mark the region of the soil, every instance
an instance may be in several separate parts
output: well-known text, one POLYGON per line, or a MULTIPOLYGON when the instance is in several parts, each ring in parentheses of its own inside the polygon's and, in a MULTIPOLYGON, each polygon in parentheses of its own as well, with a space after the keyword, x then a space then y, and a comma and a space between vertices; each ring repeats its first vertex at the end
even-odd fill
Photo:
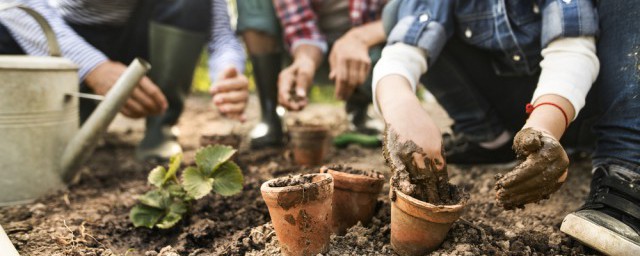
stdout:
POLYGON ((367 170, 357 169, 350 166, 342 165, 331 165, 333 166, 323 167, 324 168, 329 169, 350 174, 366 176, 368 177, 375 178, 384 177, 381 173, 374 170, 367 170))
POLYGON ((240 146, 243 137, 237 134, 219 135, 213 134, 207 135, 202 135, 200 139, 200 146, 203 147, 210 145, 215 145, 217 144, 230 146, 236 148, 240 146))
POLYGON ((312 180, 313 176, 307 175, 294 175, 296 176, 291 176, 280 178, 278 178, 268 183, 269 187, 284 187, 291 186, 304 185, 312 182, 312 180))
MULTIPOLYGON (((279 255, 279 249, 266 207, 260 193, 260 185, 267 180, 292 174, 318 172, 293 165, 290 150, 268 149, 248 152, 248 142, 245 138, 240 148, 238 162, 245 175, 244 193, 229 197, 209 195, 198 201, 185 219, 169 230, 151 230, 133 227, 128 218, 129 209, 135 204, 135 197, 151 188, 146 181, 147 172, 153 167, 154 163, 137 163, 133 157, 136 143, 143 137, 144 120, 133 121, 119 117, 82 171, 82 179, 67 190, 48 195, 31 204, 0 208, 0 222, 21 255, 279 255)), ((558 231, 565 215, 576 209, 583 203, 588 191, 591 167, 588 160, 572 163, 565 185, 547 200, 513 211, 506 211, 495 202, 494 175, 508 171, 514 166, 476 166, 464 168, 450 165, 448 169, 451 184, 462 186, 470 195, 466 210, 461 220, 456 222, 442 246, 433 255, 588 255, 598 254, 558 231)), ((360 225, 350 228, 345 236, 331 236, 331 250, 325 255, 393 255, 389 240, 390 207, 388 193, 389 186, 387 182, 379 197, 376 213, 368 228, 360 225)), ((245 135, 256 122, 240 123, 223 119, 210 109, 208 98, 193 97, 188 100, 185 112, 179 124, 181 131, 179 139, 185 150, 185 164, 191 164, 202 133, 241 131, 245 135)), ((390 179, 390 170, 386 167, 380 150, 350 146, 344 149, 331 149, 326 161, 335 164, 348 164, 356 168, 377 170, 390 179)), ((323 121, 331 125, 331 132, 345 131, 346 119, 342 106, 312 104, 300 114, 288 114, 287 123, 293 118, 323 121)), ((428 111, 444 129, 450 122, 435 103, 428 103, 428 111)), ((257 100, 252 98, 247 120, 258 120, 257 100)))

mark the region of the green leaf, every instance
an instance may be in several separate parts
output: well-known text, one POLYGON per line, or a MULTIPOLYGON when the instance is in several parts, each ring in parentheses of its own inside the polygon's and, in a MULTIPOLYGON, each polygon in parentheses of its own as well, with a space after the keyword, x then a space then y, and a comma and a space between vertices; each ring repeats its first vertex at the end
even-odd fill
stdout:
POLYGON ((176 223, 182 219, 182 215, 186 213, 187 209, 186 204, 183 202, 179 200, 173 202, 169 208, 169 212, 167 214, 156 226, 159 228, 163 229, 167 229, 173 227, 176 223))
POLYGON ((164 183, 176 176, 176 173, 181 164, 182 158, 182 153, 178 153, 170 158, 169 170, 167 172, 164 178, 163 184, 164 183))
POLYGON ((236 150, 229 146, 217 145, 212 146, 208 146, 204 148, 199 150, 196 154, 196 163, 199 168, 203 169, 205 174, 208 176, 214 171, 222 164, 230 159, 236 152, 236 150))
POLYGON ((151 228, 162 218, 164 214, 164 210, 159 209, 139 204, 131 209, 129 217, 131 221, 135 227, 144 227, 151 228))
POLYGON ((151 207, 162 209, 164 209, 168 207, 170 200, 170 196, 168 192, 163 190, 156 189, 148 192, 138 198, 138 201, 142 204, 151 207))
POLYGON ((182 217, 180 214, 172 213, 171 212, 162 218, 162 219, 156 226, 161 229, 168 229, 172 227, 179 221, 183 218, 182 217))
POLYGON ((170 184, 164 188, 167 190, 172 197, 178 197, 180 198, 184 197, 186 193, 182 186, 179 184, 170 184))
POLYGON ((213 190, 220 195, 227 196, 235 194, 241 192, 243 188, 243 176, 240 167, 233 162, 229 161, 230 162, 225 162, 222 166, 213 172, 212 176, 214 180, 213 185, 213 190))
POLYGON ((166 175, 166 169, 162 166, 157 166, 149 173, 148 178, 148 182, 153 185, 159 188, 163 186, 165 181, 164 179, 166 175))
POLYGON ((199 199, 203 197, 209 193, 212 189, 213 179, 206 177, 204 173, 199 169, 192 167, 188 167, 182 172, 183 186, 188 195, 195 199, 199 199))

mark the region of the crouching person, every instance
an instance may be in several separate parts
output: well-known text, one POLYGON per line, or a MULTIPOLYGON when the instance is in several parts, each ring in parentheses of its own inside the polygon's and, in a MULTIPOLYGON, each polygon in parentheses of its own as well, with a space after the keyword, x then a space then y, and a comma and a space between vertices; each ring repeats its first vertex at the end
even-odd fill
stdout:
MULTIPOLYGON (((569 158, 560 142, 561 137, 582 139, 592 126, 595 132, 596 145, 593 157, 594 174, 591 194, 582 208, 565 219, 562 226, 564 232, 607 254, 622 255, 640 251, 640 173, 638 100, 632 100, 638 93, 638 59, 633 53, 638 51, 638 34, 631 31, 638 26, 636 16, 640 7, 630 1, 600 1, 601 42, 597 43, 604 69, 597 84, 592 89, 601 65, 597 57, 595 37, 598 33, 598 13, 595 8, 595 1, 585 0, 562 1, 554 0, 489 2, 463 0, 402 0, 390 3, 382 17, 388 32, 388 44, 374 70, 373 90, 374 100, 388 125, 387 129, 398 134, 401 141, 411 140, 417 144, 428 158, 450 163, 498 163, 512 161, 517 154, 525 161, 497 182, 497 200, 508 210, 546 198, 563 184, 568 174, 569 158), (421 81, 454 120, 453 135, 443 136, 413 93, 421 81), (595 126, 589 122, 599 115, 595 126)), ((445 164, 435 168, 446 168, 445 164)))
MULTIPOLYGON (((154 158, 165 160, 182 150, 177 141, 174 126, 182 113, 185 99, 191 88, 192 76, 204 46, 209 52, 209 73, 215 81, 212 86, 213 101, 221 113, 232 118, 242 119, 248 95, 248 81, 242 74, 244 66, 244 51, 230 28, 226 0, 187 0, 179 1, 163 0, 115 1, 85 0, 79 1, 57 0, 52 1, 38 0, 20 0, 19 3, 34 9, 43 15, 51 25, 60 43, 62 55, 78 65, 82 91, 105 95, 126 68, 125 64, 137 57, 148 59, 152 66, 149 76, 142 79, 120 112, 126 116, 133 118, 147 117, 145 136, 136 150, 136 158, 143 160, 154 158)), ((0 12, 0 54, 15 54, 46 55, 46 39, 34 20, 25 18, 22 10, 13 9, 0 12)), ((86 119, 96 106, 94 102, 82 99, 80 103, 82 121, 86 119)))
POLYGON ((346 108, 350 121, 352 131, 368 134, 377 134, 381 132, 371 122, 366 110, 371 102, 371 85, 370 70, 380 56, 381 45, 385 37, 379 15, 386 0, 319 0, 315 1, 255 0, 242 0, 237 2, 239 15, 238 30, 243 36, 252 62, 262 115, 262 122, 255 127, 251 134, 253 148, 282 145, 283 141, 282 123, 275 109, 280 104, 290 110, 295 111, 302 110, 308 103, 308 92, 315 78, 336 81, 336 98, 346 101, 346 108), (293 61, 283 69, 283 49, 287 49, 293 61), (329 65, 321 65, 326 59, 329 65))

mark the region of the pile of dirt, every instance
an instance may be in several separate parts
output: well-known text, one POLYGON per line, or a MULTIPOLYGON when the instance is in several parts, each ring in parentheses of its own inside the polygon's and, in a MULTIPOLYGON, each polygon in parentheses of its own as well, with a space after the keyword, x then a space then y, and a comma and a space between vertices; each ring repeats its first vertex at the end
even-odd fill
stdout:
MULTIPOLYGON (((279 255, 278 243, 271 225, 268 210, 260 194, 260 184, 270 179, 294 174, 317 172, 317 168, 302 168, 292 164, 290 153, 286 150, 270 149, 251 151, 247 149, 246 139, 239 152, 238 161, 245 175, 245 185, 242 193, 231 197, 209 195, 196 203, 185 219, 169 230, 134 228, 128 218, 129 211, 136 201, 136 197, 150 189, 145 177, 155 163, 139 163, 134 160, 134 146, 143 135, 144 123, 121 119, 117 122, 85 166, 82 180, 68 189, 39 199, 31 204, 0 208, 0 222, 22 255, 275 255, 279 255)), ((517 211, 505 211, 495 202, 494 175, 508 171, 509 167, 486 167, 459 168, 448 166, 451 184, 460 185, 471 195, 463 219, 455 223, 442 246, 434 255, 564 255, 597 254, 558 231, 560 224, 565 215, 580 206, 587 194, 590 175, 588 161, 571 165, 569 177, 563 187, 549 199, 517 211)), ((387 182, 380 195, 375 215, 369 227, 354 226, 343 236, 332 236, 330 255, 393 255, 389 242, 390 222, 389 186, 387 182)), ((202 133, 217 130, 248 132, 253 123, 239 124, 216 117, 208 105, 208 98, 190 98, 182 122, 179 126, 181 130, 180 141, 185 147, 185 164, 191 164, 202 133)), ((357 169, 369 169, 381 172, 388 181, 391 175, 379 150, 350 146, 344 149, 332 149, 324 164, 347 164, 357 169)), ((311 105, 305 112, 309 119, 322 118, 333 127, 343 127, 345 117, 341 106, 311 105)), ((253 100, 248 120, 258 120, 257 104, 253 100)))

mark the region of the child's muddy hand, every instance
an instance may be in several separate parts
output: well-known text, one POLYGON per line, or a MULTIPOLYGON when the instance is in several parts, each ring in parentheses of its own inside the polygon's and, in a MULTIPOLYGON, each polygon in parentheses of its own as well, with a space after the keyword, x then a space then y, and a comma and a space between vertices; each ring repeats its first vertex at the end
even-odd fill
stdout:
POLYGON ((525 160, 513 169, 515 170, 508 173, 498 180, 496 184, 496 197, 500 204, 506 209, 522 208, 525 204, 540 201, 538 200, 546 199, 562 185, 566 178, 568 170, 569 160, 566 153, 559 142, 550 135, 531 128, 527 128, 522 130, 515 136, 513 148, 521 159, 525 160))

